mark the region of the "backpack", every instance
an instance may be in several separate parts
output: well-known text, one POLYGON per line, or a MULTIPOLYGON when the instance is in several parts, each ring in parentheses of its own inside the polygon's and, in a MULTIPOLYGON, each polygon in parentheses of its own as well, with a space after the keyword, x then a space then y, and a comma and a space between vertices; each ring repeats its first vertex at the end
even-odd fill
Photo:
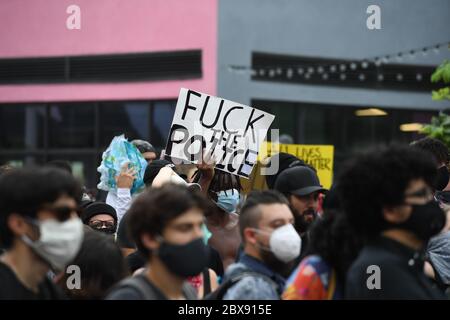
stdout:
MULTIPOLYGON (((120 282, 118 286, 120 288, 132 288, 139 292, 143 299, 144 300, 159 300, 162 293, 157 294, 156 290, 158 290, 152 286, 149 286, 148 282, 143 274, 141 274, 128 278, 120 282)), ((185 283, 182 290, 184 295, 187 300, 197 300, 197 295, 195 290, 189 283, 185 283)))
POLYGON ((252 271, 246 271, 229 278, 224 282, 214 291, 205 296, 202 300, 222 300, 225 295, 230 288, 246 277, 251 276, 264 279, 272 284, 272 285, 276 291, 277 286, 273 280, 263 274, 252 271))

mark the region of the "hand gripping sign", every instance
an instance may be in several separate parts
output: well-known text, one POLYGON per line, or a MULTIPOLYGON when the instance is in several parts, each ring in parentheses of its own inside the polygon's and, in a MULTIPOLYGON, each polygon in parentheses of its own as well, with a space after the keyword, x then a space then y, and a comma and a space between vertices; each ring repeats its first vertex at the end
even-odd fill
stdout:
POLYGON ((175 159, 185 160, 196 164, 201 161, 203 153, 209 154, 216 162, 215 168, 243 177, 248 178, 257 160, 259 148, 264 139, 271 124, 274 120, 274 116, 263 111, 231 101, 190 90, 181 88, 165 152, 175 163, 175 159))

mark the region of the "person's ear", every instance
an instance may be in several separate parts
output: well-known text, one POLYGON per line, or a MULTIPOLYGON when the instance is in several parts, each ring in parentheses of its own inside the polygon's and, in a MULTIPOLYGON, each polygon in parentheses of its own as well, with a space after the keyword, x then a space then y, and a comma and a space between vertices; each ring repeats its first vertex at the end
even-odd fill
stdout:
POLYGON ((8 216, 7 221, 7 226, 15 236, 20 237, 27 234, 28 231, 29 233, 30 227, 28 223, 27 223, 21 215, 13 213, 8 216))
POLYGON ((397 224, 401 223, 407 220, 408 219, 411 212, 410 208, 406 206, 393 206, 389 207, 384 207, 383 210, 383 219, 390 223, 397 224))
POLYGON ((244 234, 245 242, 248 243, 253 244, 253 245, 257 243, 257 238, 256 240, 257 232, 254 228, 245 228, 244 230, 244 234))
POLYGON ((144 247, 152 251, 158 249, 160 245, 160 242, 155 239, 155 237, 147 233, 141 235, 141 240, 144 247))

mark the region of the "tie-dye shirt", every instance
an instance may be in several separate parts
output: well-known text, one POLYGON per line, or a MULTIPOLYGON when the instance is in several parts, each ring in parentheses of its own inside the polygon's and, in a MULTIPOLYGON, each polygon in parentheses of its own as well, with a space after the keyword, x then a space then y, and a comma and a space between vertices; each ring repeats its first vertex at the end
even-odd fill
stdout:
POLYGON ((340 284, 337 283, 336 274, 334 270, 318 255, 312 255, 304 258, 300 264, 287 280, 285 290, 282 296, 284 300, 335 300, 343 298, 343 293, 340 284))

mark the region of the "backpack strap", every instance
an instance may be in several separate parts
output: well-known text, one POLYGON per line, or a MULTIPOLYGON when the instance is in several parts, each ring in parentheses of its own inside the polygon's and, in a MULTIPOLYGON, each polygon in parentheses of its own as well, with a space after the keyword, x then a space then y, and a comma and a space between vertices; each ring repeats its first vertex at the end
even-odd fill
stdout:
POLYGON ((251 276, 264 279, 271 284, 274 290, 278 292, 277 289, 278 285, 271 279, 267 276, 263 275, 263 274, 252 271, 245 271, 227 279, 213 292, 209 294, 204 297, 205 300, 223 300, 223 298, 229 289, 243 279, 243 278, 251 276))
POLYGON ((124 280, 119 284, 119 288, 132 288, 139 292, 141 296, 142 296, 144 300, 155 300, 159 299, 159 298, 153 287, 149 285, 147 280, 143 278, 146 276, 144 275, 140 274, 132 277, 130 277, 124 280))
POLYGON ((211 293, 211 282, 209 270, 207 267, 203 272, 203 295, 205 296, 211 293))

